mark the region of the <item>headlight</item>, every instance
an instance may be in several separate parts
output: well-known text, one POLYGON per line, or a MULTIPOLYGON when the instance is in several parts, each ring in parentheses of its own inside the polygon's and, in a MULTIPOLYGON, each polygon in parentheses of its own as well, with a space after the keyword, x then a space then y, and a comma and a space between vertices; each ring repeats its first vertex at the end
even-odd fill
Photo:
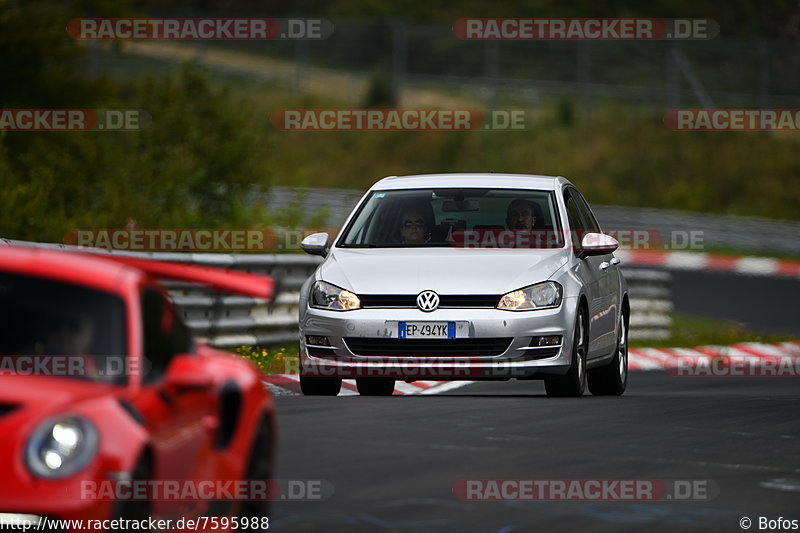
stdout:
POLYGON ((518 311, 559 307, 562 297, 562 288, 560 284, 552 281, 548 281, 533 285, 514 291, 508 293, 502 296, 497 306, 498 309, 518 311))
POLYGON ((361 307, 361 303, 356 294, 328 283, 321 281, 316 281, 311 291, 310 304, 312 307, 342 311, 357 309, 361 307))
POLYGON ((37 476, 51 479, 67 477, 85 468, 95 455, 97 448, 98 438, 96 429, 88 419, 76 416, 57 419, 51 419, 40 425, 33 433, 27 444, 25 452, 25 462, 30 471, 37 476))

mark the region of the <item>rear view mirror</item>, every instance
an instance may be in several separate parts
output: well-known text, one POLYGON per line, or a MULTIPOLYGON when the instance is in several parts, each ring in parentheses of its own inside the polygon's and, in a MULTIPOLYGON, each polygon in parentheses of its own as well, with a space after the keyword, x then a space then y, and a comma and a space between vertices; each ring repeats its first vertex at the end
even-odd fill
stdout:
POLYGON ((480 207, 480 204, 478 200, 445 200, 442 205, 442 212, 455 212, 478 211, 480 207))
POLYGON ((310 235, 309 235, 303 239, 300 245, 305 252, 312 255, 319 255, 323 257, 326 257, 329 251, 328 243, 329 237, 328 233, 315 233, 310 235))

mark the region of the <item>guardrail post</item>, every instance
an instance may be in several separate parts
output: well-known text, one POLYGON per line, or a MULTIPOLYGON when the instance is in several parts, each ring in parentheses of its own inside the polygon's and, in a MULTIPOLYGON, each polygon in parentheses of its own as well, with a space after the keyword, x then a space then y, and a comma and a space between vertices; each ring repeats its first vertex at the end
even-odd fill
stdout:
POLYGON ((626 268, 623 273, 628 283, 631 311, 629 331, 629 339, 668 339, 671 335, 672 317, 671 274, 665 271, 635 268, 626 268))

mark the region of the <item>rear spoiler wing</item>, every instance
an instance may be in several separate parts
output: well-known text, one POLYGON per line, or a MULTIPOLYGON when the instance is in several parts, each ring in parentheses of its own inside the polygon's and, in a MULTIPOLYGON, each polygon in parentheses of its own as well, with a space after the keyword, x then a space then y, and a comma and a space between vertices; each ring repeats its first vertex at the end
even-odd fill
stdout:
POLYGON ((272 301, 276 292, 276 280, 270 276, 233 271, 217 268, 154 260, 112 255, 102 255, 104 259, 111 260, 135 268, 155 277, 173 280, 204 284, 219 290, 234 292, 253 297, 272 301))

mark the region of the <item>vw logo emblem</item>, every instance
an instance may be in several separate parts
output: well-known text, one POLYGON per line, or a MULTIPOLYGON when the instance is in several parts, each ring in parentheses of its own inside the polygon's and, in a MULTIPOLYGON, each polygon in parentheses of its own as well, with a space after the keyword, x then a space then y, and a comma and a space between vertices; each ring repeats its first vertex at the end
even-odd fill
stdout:
POLYGON ((425 290, 420 293, 417 297, 416 302, 420 310, 427 312, 433 311, 437 309, 439 305, 440 301, 438 294, 433 291, 429 290, 425 290))

